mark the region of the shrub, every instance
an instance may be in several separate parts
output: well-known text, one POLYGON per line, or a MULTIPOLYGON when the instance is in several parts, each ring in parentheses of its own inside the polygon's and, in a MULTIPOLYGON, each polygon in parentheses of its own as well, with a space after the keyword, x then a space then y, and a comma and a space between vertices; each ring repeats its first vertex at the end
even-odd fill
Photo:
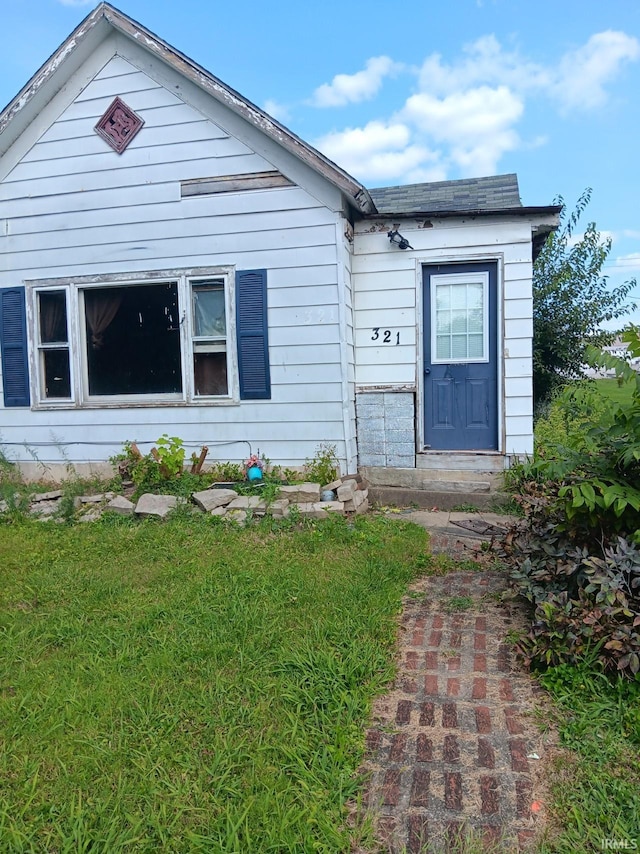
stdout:
POLYGON ((339 463, 336 451, 336 446, 326 443, 321 443, 318 447, 313 457, 305 461, 305 475, 310 481, 319 483, 323 485, 327 484, 337 479, 339 475, 339 463))
POLYGON ((510 568, 514 590, 532 605, 533 617, 530 632, 518 642, 517 647, 527 665, 536 668, 580 661, 589 652, 597 657, 605 670, 633 677, 640 672, 640 549, 627 538, 621 536, 599 546, 592 540, 587 543, 565 524, 562 508, 555 499, 553 487, 532 484, 521 500, 525 513, 524 519, 513 527, 499 547, 500 557, 510 568))

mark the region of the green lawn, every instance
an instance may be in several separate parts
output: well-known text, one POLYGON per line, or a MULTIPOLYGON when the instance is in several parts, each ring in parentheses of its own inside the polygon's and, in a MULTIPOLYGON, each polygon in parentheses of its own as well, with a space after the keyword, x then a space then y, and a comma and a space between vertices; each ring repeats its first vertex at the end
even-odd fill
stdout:
POLYGON ((598 391, 604 398, 617 404, 628 403, 631 399, 633 389, 633 385, 628 382, 621 385, 614 379, 600 379, 595 381, 595 385, 598 391))
POLYGON ((372 698, 392 677, 396 614, 408 581, 429 564, 427 534, 418 527, 383 518, 333 519, 310 528, 274 530, 270 521, 243 531, 201 516, 160 523, 114 519, 74 526, 26 522, 0 526, 0 848, 2 852, 277 852, 344 852, 366 829, 349 827, 344 804, 359 791, 354 773, 362 756, 364 726, 372 698))
MULTIPOLYGON (((616 840, 621 851, 626 843, 627 850, 640 848, 640 683, 608 679, 589 663, 576 667, 564 665, 551 669, 540 678, 557 704, 553 715, 562 743, 568 750, 556 757, 548 773, 552 798, 550 806, 554 824, 548 834, 548 841, 541 846, 539 854, 573 854, 577 852, 598 852, 605 849, 605 840, 616 840)), ((544 715, 548 723, 548 710, 544 715)))

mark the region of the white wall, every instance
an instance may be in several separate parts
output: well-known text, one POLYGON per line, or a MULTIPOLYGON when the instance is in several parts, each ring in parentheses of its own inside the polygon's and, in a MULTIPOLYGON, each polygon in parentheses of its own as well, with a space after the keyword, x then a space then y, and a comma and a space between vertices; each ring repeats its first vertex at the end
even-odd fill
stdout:
POLYGON ((235 264, 236 270, 267 268, 272 399, 231 405, 132 407, 44 411, 0 407, 0 446, 12 459, 50 463, 106 460, 128 440, 152 444, 163 432, 179 436, 191 446, 210 445, 210 458, 242 460, 250 445, 280 464, 297 465, 313 454, 320 441, 334 443, 345 468, 353 449, 346 448, 342 362, 344 358, 338 288, 346 264, 343 250, 337 258, 336 229, 341 221, 339 193, 253 128, 139 48, 118 37, 101 47, 90 61, 97 65, 88 86, 86 66, 64 87, 2 160, 7 173, 0 186, 0 287, 20 285, 25 280, 235 264), (179 182, 183 180, 278 169, 301 186, 181 199, 179 182), (117 94, 143 118, 146 124, 122 155, 115 154, 92 129, 117 94))
POLYGON ((503 394, 500 449, 508 454, 523 454, 532 452, 533 435, 532 380, 532 289, 531 224, 525 218, 506 222, 503 218, 487 217, 453 219, 405 221, 398 227, 414 249, 402 251, 390 245, 386 234, 395 224, 384 220, 361 223, 356 227, 352 282, 354 291, 356 350, 356 388, 389 387, 416 391, 418 411, 422 408, 421 371, 417 370, 422 356, 422 264, 497 259, 500 295, 499 320, 504 336, 500 359, 503 394), (385 346, 380 339, 373 341, 373 328, 391 331, 391 343, 385 346), (399 333, 400 345, 394 344, 399 333))

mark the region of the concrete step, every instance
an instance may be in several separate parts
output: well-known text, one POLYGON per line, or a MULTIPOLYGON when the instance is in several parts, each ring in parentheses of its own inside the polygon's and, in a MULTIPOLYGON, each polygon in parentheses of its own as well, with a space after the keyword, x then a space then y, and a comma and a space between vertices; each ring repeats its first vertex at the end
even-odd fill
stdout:
POLYGON ((509 503, 511 497, 506 494, 499 492, 461 492, 420 489, 397 486, 374 485, 370 483, 369 490, 369 500, 379 506, 410 507, 412 506, 427 509, 437 508, 441 510, 447 510, 464 505, 472 506, 482 510, 489 510, 509 503))
POLYGON ((371 486, 390 487, 397 487, 434 492, 447 492, 460 494, 471 494, 493 493, 500 490, 502 485, 501 476, 488 472, 453 470, 430 470, 375 467, 364 467, 360 470, 371 486))
POLYGON ((505 456, 494 452, 462 452, 440 451, 424 451, 416 453, 416 468, 433 472, 437 470, 454 470, 486 474, 490 473, 497 474, 505 470, 505 456))

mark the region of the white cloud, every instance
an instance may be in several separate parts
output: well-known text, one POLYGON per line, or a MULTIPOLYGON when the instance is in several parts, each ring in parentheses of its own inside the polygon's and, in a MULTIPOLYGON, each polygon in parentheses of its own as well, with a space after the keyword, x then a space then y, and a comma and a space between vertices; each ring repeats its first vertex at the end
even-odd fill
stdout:
POLYGON ((445 64, 440 54, 433 54, 426 58, 419 72, 420 89, 436 94, 448 94, 479 85, 505 85, 519 93, 542 93, 554 98, 566 109, 591 109, 602 105, 609 97, 604 85, 612 82, 624 63, 640 59, 640 41, 622 32, 609 30, 595 34, 583 45, 564 54, 555 65, 544 66, 523 56, 516 50, 506 51, 494 35, 486 35, 463 48, 463 58, 452 64, 445 64))
MULTIPOLYGON (((523 138, 517 127, 531 98, 543 99, 562 114, 568 110, 593 110, 605 104, 625 63, 640 60, 640 41, 622 32, 608 30, 592 35, 585 43, 559 56, 555 62, 544 64, 524 55, 517 47, 505 47, 490 33, 465 46, 457 57, 447 62, 437 52, 428 56, 416 72, 418 87, 399 109, 364 126, 335 131, 318 140, 318 147, 363 181, 378 180, 412 181, 445 179, 449 172, 466 177, 495 174, 505 153, 519 149, 532 149, 547 143, 547 136, 534 131, 530 139, 523 138)), ((385 56, 368 59, 364 69, 352 75, 336 74, 331 83, 318 87, 311 102, 316 107, 342 106, 375 97, 385 77, 407 68, 385 56)))
POLYGON ((522 100, 503 85, 494 89, 484 86, 452 94, 440 99, 426 93, 414 95, 407 100, 402 115, 412 122, 432 139, 450 146, 450 158, 457 165, 464 176, 493 174, 502 155, 518 147, 520 138, 512 127, 522 115, 524 107, 522 100))
POLYGON ((618 256, 614 261, 611 267, 617 270, 622 271, 626 274, 640 273, 640 252, 636 252, 625 255, 618 256))
POLYGON ((549 73, 542 67, 524 58, 516 51, 505 51, 494 35, 490 33, 463 47, 463 57, 453 64, 444 64, 440 54, 432 54, 426 58, 419 72, 419 83, 422 90, 437 94, 444 95, 480 85, 504 85, 517 91, 525 91, 546 85, 549 81, 549 73))
POLYGON ((400 180, 405 174, 421 167, 424 163, 437 160, 437 154, 423 145, 411 143, 411 131, 405 124, 399 123, 388 124, 378 121, 373 121, 361 128, 349 128, 343 131, 330 133, 315 141, 315 146, 329 157, 351 173, 370 180, 400 180))
POLYGON ((367 61, 364 69, 353 74, 337 74, 329 84, 323 84, 315 90, 311 103, 318 107, 334 107, 369 100, 375 96, 379 90, 385 77, 398 71, 401 66, 386 56, 372 57, 367 61))
POLYGON ((618 74, 623 63, 637 60, 640 56, 640 42, 634 37, 629 36, 622 32, 608 30, 594 35, 581 47, 564 55, 558 67, 552 89, 554 93, 564 107, 586 109, 599 107, 607 101, 608 94, 604 87, 618 74))
POLYGON ((264 104, 264 109, 267 113, 278 121, 285 122, 290 119, 290 111, 287 106, 272 99, 267 99, 264 104))

